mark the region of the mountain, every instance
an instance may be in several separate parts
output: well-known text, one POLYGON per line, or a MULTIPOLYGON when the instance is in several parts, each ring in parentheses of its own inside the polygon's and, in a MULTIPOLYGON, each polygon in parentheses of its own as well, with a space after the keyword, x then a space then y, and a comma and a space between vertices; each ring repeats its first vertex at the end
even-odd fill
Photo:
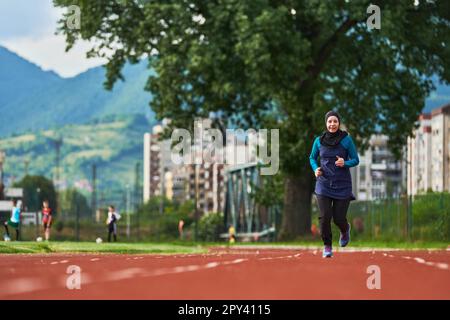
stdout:
POLYGON ((15 134, 59 127, 69 124, 81 124, 107 115, 122 114, 144 114, 152 122, 154 118, 154 114, 148 105, 153 95, 143 90, 151 71, 147 69, 147 61, 142 61, 138 64, 125 66, 123 72, 126 81, 118 81, 112 91, 104 91, 105 71, 104 67, 97 67, 71 78, 62 78, 52 72, 46 72, 4 48, 0 47, 0 137, 15 134))
POLYGON ((4 171, 6 175, 6 184, 11 185, 13 181, 18 181, 24 176, 27 170, 29 175, 43 175, 52 180, 55 174, 56 153, 55 140, 62 137, 62 144, 60 150, 60 185, 62 189, 75 187, 86 195, 90 197, 92 170, 92 163, 97 165, 97 181, 98 199, 116 203, 121 199, 126 185, 134 186, 135 170, 136 163, 140 162, 142 169, 143 149, 143 135, 150 130, 150 122, 142 115, 115 115, 93 120, 86 124, 76 125, 67 125, 57 129, 45 130, 8 137, 0 140, 0 150, 6 151, 6 160, 4 164, 4 171), (29 165, 26 170, 26 161, 29 165))
POLYGON ((4 106, 26 94, 33 94, 39 91, 45 90, 48 87, 61 84, 64 80, 52 71, 44 71, 40 68, 6 49, 6 48, 0 46, 0 110, 3 114, 3 106, 4 106))

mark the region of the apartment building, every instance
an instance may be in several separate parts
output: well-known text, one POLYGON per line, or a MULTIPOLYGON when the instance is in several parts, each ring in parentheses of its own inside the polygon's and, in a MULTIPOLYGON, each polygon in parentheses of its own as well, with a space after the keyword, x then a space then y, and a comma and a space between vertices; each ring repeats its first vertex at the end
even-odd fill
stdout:
POLYGON ((419 127, 413 131, 414 137, 409 137, 407 143, 407 186, 408 194, 416 194, 427 190, 432 189, 432 175, 431 177, 432 169, 432 141, 431 118, 431 114, 422 114, 419 118, 419 127))
POLYGON ((369 200, 380 199, 390 197, 397 197, 402 193, 403 187, 403 178, 402 161, 396 159, 392 153, 388 148, 388 137, 384 135, 373 135, 369 142, 369 149, 362 153, 359 153, 360 161, 359 165, 351 169, 353 184, 353 192, 357 200, 369 200))
POLYGON ((435 109, 430 114, 422 114, 418 120, 418 127, 414 132, 414 136, 408 139, 408 153, 407 162, 408 166, 407 173, 408 179, 407 183, 408 189, 408 194, 416 195, 430 190, 438 192, 446 191, 450 191, 450 103, 439 108, 435 109))

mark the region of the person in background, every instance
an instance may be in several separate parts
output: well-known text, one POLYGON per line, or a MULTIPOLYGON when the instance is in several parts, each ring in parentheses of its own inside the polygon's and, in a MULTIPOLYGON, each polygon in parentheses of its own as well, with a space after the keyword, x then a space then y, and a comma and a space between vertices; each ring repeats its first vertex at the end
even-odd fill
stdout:
POLYGON ((20 224, 20 206, 16 200, 12 200, 12 207, 11 216, 9 220, 4 223, 6 234, 4 238, 5 241, 9 241, 11 240, 8 226, 9 226, 13 227, 16 231, 16 241, 18 241, 20 236, 19 232, 20 224))
POLYGON ((236 240, 236 231, 234 226, 232 225, 230 225, 228 230, 229 238, 229 244, 234 244, 236 240))
POLYGON ((111 234, 113 235, 114 241, 115 243, 117 240, 117 222, 120 218, 120 215, 115 211, 115 207, 111 204, 108 208, 108 216, 106 222, 108 226, 108 242, 111 242, 111 234))
POLYGON ((53 218, 52 217, 52 211, 50 207, 49 208, 49 204, 48 200, 44 200, 43 202, 42 217, 42 222, 44 230, 45 240, 48 241, 50 237, 50 230, 53 218))

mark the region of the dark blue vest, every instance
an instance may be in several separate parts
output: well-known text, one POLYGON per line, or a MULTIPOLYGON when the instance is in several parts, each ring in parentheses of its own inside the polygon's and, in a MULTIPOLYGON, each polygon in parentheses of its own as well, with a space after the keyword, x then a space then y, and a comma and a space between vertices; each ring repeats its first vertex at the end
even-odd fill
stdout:
POLYGON ((336 146, 331 147, 320 145, 319 153, 320 159, 320 166, 322 170, 322 176, 319 176, 316 183, 315 194, 321 195, 336 199, 348 199, 355 200, 354 196, 352 192, 352 184, 350 171, 348 167, 339 167, 334 164, 337 159, 337 156, 342 157, 345 161, 349 160, 348 152, 340 143, 336 146))

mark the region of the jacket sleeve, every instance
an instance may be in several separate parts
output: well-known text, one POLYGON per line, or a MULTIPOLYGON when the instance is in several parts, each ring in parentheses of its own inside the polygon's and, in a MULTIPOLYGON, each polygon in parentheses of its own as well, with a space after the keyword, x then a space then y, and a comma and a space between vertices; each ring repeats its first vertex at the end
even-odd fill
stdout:
POLYGON ((357 152, 356 147, 351 137, 347 136, 344 143, 344 147, 348 150, 349 160, 345 161, 344 163, 345 167, 353 167, 358 165, 359 163, 359 157, 357 152))
POLYGON ((319 154, 320 142, 319 138, 316 138, 313 144, 312 150, 310 155, 309 158, 311 167, 314 172, 319 166, 317 161, 319 154))

